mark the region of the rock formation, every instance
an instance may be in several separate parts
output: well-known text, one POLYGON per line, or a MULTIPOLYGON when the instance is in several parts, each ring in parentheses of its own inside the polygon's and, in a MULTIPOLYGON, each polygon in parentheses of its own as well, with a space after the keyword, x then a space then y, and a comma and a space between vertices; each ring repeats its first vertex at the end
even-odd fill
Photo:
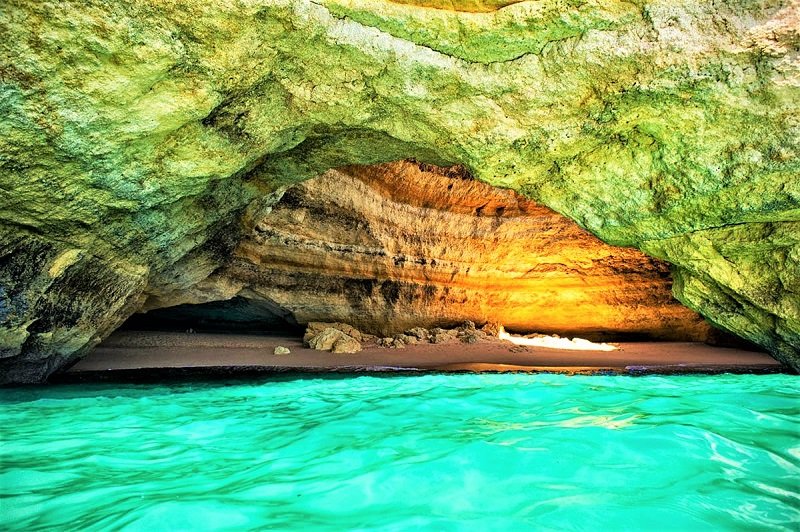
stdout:
POLYGON ((361 342, 364 338, 361 332, 348 324, 338 323, 310 322, 307 328, 303 338, 304 345, 316 350, 327 351, 334 353, 353 353, 360 352, 362 348, 361 342))
POLYGON ((462 164, 480 181, 516 191, 564 215, 610 244, 635 247, 673 265, 677 298, 719 326, 756 343, 796 369, 800 368, 800 6, 798 0, 708 2, 704 0, 578 1, 415 0, 109 1, 104 2, 7 0, 0 14, 0 203, 0 373, 4 382, 38 381, 82 355, 132 313, 189 290, 204 300, 223 299, 233 289, 204 281, 224 264, 253 220, 261 220, 280 197, 283 188, 343 165, 379 163, 409 158, 441 165, 462 164))
POLYGON ((468 320, 480 323, 499 322, 511 329, 597 337, 615 337, 633 333, 651 338, 677 340, 705 340, 710 332, 706 322, 671 297, 669 266, 634 249, 607 245, 566 218, 510 190, 498 189, 474 180, 461 168, 439 168, 410 161, 378 165, 344 167, 290 188, 266 216, 252 221, 229 263, 201 284, 199 295, 188 289, 174 293, 175 300, 157 299, 160 306, 201 300, 204 293, 218 294, 233 289, 236 295, 277 307, 294 322, 344 321, 374 335, 393 335, 414 327, 450 326, 468 320))

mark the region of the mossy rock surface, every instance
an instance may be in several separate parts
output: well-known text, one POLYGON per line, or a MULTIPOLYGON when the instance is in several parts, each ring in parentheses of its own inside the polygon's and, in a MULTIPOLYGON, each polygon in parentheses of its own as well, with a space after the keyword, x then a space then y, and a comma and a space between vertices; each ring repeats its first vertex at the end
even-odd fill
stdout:
POLYGON ((796 1, 544 0, 529 2, 468 1, 286 0, 5 1, 0 18, 0 226, 0 367, 5 381, 36 381, 77 359, 149 298, 196 285, 222 264, 238 240, 242 219, 270 208, 285 187, 340 165, 412 158, 435 164, 464 164, 479 180, 513 189, 564 214, 609 243, 637 247, 674 265, 677 273, 676 296, 716 324, 758 344, 795 369, 800 368, 800 229, 800 8, 796 1))

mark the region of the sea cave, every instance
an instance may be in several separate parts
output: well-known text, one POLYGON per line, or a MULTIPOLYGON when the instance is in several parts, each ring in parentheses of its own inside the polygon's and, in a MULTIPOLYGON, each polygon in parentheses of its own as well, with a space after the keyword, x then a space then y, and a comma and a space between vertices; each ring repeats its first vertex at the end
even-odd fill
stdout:
POLYGON ((7 529, 335 529, 654 529, 672 519, 676 529, 797 528, 800 339, 800 1, 544 0, 65 0, 8 0, 0 15, 0 296, 0 424, 8 428, 0 455, 0 527, 7 529), (140 482, 132 464, 141 461, 152 474, 140 482), (126 489, 140 495, 140 505, 123 495, 126 489))

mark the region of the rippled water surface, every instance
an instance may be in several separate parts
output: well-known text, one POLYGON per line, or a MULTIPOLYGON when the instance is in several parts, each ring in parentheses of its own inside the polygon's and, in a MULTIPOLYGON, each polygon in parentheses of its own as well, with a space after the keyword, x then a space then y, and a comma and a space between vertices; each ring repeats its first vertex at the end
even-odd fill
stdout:
POLYGON ((279 529, 489 530, 548 529, 800 529, 800 379, 790 376, 580 377, 506 374, 282 379, 259 382, 189 383, 170 385, 84 385, 0 390, 1 471, 0 476, 0 529, 140 530, 279 529))

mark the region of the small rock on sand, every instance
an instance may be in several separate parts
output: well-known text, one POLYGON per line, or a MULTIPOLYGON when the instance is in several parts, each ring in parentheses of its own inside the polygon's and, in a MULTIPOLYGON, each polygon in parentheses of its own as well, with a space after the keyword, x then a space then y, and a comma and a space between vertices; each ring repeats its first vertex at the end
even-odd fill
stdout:
POLYGON ((276 346, 274 350, 274 355, 287 355, 291 353, 291 351, 287 348, 283 346, 276 346))

